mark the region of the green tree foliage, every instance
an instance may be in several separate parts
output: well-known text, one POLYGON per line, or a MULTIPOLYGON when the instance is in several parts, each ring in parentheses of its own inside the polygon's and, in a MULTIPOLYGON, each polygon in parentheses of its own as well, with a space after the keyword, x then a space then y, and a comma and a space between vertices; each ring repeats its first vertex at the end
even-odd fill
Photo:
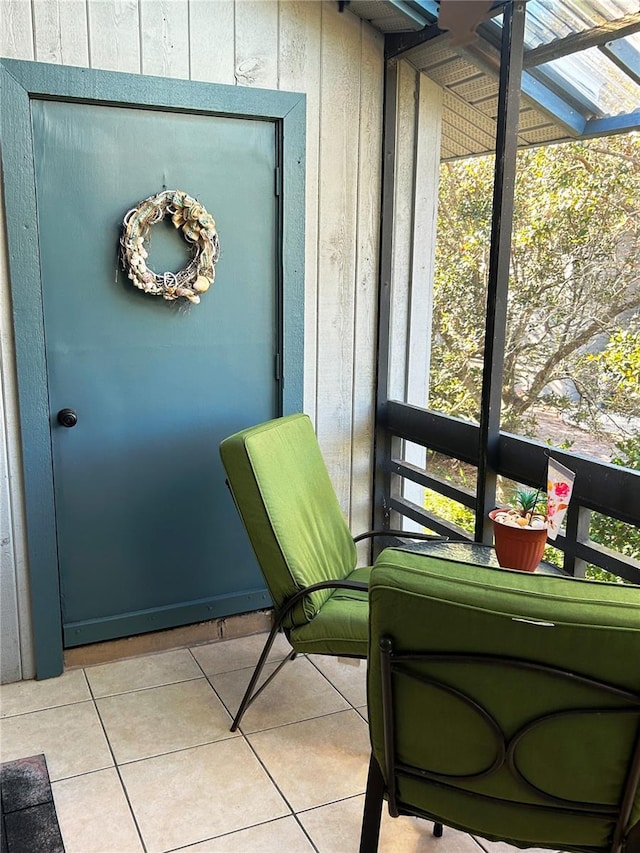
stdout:
MULTIPOLYGON (((640 327, 630 322, 640 311, 640 134, 520 151, 518 161, 508 307, 508 328, 505 353, 502 428, 534 435, 536 423, 533 408, 540 400, 601 431, 603 404, 626 416, 637 412, 640 327)), ((441 177, 435 284, 430 406, 472 420, 478 420, 492 207, 493 157, 444 164, 441 177)))
POLYGON ((590 354, 584 359, 578 362, 579 369, 583 369, 584 360, 590 363, 596 362, 599 369, 596 374, 600 387, 600 399, 605 410, 629 416, 640 415, 640 317, 631 321, 627 329, 616 329, 611 335, 605 348, 597 354, 590 354))
MULTIPOLYGON (((594 513, 591 518, 590 531, 590 538, 594 541, 629 557, 640 559, 640 528, 594 513)), ((621 441, 617 444, 618 452, 612 459, 612 463, 640 471, 640 435, 621 441)))
MULTIPOLYGON (((600 434, 622 418, 631 419, 632 437, 619 441, 611 462, 640 471, 640 437, 632 432, 640 411, 640 133, 520 151, 515 196, 501 421, 503 429, 544 438, 536 424, 536 407, 543 403, 600 434)), ((486 157, 446 164, 441 168, 429 406, 456 416, 478 421, 479 411, 492 211, 493 158, 486 157)), ((592 540, 631 557, 640 558, 640 529, 594 513, 590 533, 592 540)), ((468 510, 431 494, 426 502, 430 509, 467 528, 472 523, 468 510)), ((589 567, 588 576, 609 580, 614 579, 596 567, 589 567)), ((550 547, 545 557, 560 564, 561 554, 550 547)))

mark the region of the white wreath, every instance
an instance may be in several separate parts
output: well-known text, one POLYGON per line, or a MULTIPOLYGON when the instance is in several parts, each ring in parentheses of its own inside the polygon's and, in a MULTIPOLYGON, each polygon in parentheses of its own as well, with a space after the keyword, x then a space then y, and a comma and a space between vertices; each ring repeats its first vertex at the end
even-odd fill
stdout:
POLYGON ((206 292, 215 280, 215 266, 220 254, 219 242, 214 219, 201 204, 182 190, 166 190, 143 201, 125 214, 121 239, 121 258, 123 267, 134 286, 148 293, 161 296, 168 301, 183 297, 195 304, 200 303, 200 295, 206 292), (177 229, 181 229, 186 240, 193 248, 193 256, 188 266, 176 273, 168 272, 159 274, 150 269, 145 262, 148 256, 144 243, 148 240, 151 227, 162 220, 167 214, 171 215, 173 224, 177 229))

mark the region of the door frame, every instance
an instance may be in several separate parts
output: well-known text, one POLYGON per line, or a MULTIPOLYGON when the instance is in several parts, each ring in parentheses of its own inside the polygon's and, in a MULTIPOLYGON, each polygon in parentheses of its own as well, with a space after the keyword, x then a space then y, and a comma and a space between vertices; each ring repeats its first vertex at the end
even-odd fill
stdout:
POLYGON ((154 77, 0 58, 0 92, 1 146, 19 407, 34 658, 37 679, 59 675, 63 670, 63 644, 51 443, 52 416, 49 404, 46 362, 31 113, 31 101, 43 99, 209 115, 220 115, 269 120, 275 123, 279 183, 277 291, 282 303, 277 306, 282 346, 280 411, 283 415, 302 410, 303 395, 304 253, 304 203, 306 98, 305 94, 154 77))

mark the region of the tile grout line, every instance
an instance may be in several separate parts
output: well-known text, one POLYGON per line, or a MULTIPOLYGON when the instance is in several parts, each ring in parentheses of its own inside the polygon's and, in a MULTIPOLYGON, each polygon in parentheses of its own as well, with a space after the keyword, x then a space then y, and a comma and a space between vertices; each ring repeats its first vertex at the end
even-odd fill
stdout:
MULTIPOLYGON (((3 721, 7 721, 14 720, 20 717, 24 717, 49 711, 54 711, 60 708, 68 708, 76 705, 87 704, 91 703, 92 699, 86 699, 75 702, 70 702, 45 708, 41 708, 10 715, 0 718, 0 728, 3 721)), ((2 0, 0 0, 1 5, 2 0)))
MULTIPOLYGON (((243 731, 242 726, 239 726, 241 737, 254 756, 256 760, 262 768, 265 774, 291 812, 290 816, 292 816, 311 845, 315 853, 319 853, 318 849, 308 834, 298 818, 296 813, 291 804, 279 787, 249 740, 247 734, 243 731)), ((192 653, 194 659, 207 679, 212 689, 230 715, 230 721, 233 722, 234 716, 231 710, 216 690, 206 673, 192 653)), ((250 669, 250 667, 242 667, 236 670, 231 670, 233 673, 242 669, 250 669)), ((268 823, 272 821, 262 822, 268 823)))
POLYGON ((186 678, 173 680, 157 684, 140 687, 137 687, 113 693, 109 693, 95 697, 94 701, 99 701, 110 698, 123 696, 132 693, 142 693, 150 690, 181 684, 185 684, 194 681, 206 680, 206 676, 196 676, 191 678, 186 678))
POLYGON ((309 661, 315 668, 331 685, 348 704, 353 710, 358 711, 358 706, 354 705, 345 694, 341 691, 339 687, 333 683, 329 676, 312 660, 308 656, 307 658, 309 661))
MULTIPOLYGON (((362 715, 358 710, 349 704, 349 707, 326 712, 307 717, 301 719, 279 724, 269 726, 244 733, 247 736, 257 735, 279 729, 323 719, 340 714, 355 712, 367 724, 362 715)), ((239 728, 242 729, 242 723, 239 728)))
POLYGON ((5 721, 11 720, 15 718, 32 714, 41 713, 47 711, 54 711, 60 708, 65 708, 86 703, 91 702, 92 698, 90 696, 83 699, 72 701, 63 702, 58 704, 48 705, 45 707, 41 707, 6 715, 0 717, 0 726, 4 720, 5 721))
MULTIPOLYGON (((291 813, 282 817, 293 817, 312 846, 314 851, 319 852, 317 848, 298 819, 296 814, 291 804, 285 796, 250 743, 245 733, 241 729, 237 734, 231 733, 227 736, 177 749, 167 751, 156 755, 139 758, 132 761, 122 762, 123 766, 133 764, 162 756, 175 754, 203 746, 241 738, 248 747, 264 771, 267 777, 291 813)), ((120 770, 120 766, 117 761, 107 733, 105 725, 97 706, 97 702, 85 671, 84 673, 94 706, 107 742, 126 800, 143 847, 146 853, 147 849, 131 803, 120 770)), ((189 647, 189 652, 202 674, 202 680, 199 676, 195 678, 169 682, 169 684, 184 683, 191 681, 205 680, 222 706, 229 715, 229 724, 233 719, 232 712, 217 691, 204 670, 189 647)), ((131 690, 99 697, 101 699, 112 696, 120 696, 153 688, 135 688, 131 690)), ((273 822, 273 820, 261 822, 243 827, 242 830, 249 829, 255 826, 273 822)), ((251 669, 251 667, 240 667, 229 672, 235 672, 244 669, 251 669)), ((223 837, 233 833, 225 833, 220 836, 213 836, 213 838, 223 837)), ((168 686, 167 684, 153 686, 160 687, 168 686)), ((276 726, 272 729, 281 727, 276 726)), ((177 850, 182 848, 173 848, 177 850)))
MULTIPOLYGON (((146 845, 124 782, 121 772, 122 767, 161 756, 175 754, 210 744, 221 743, 241 737, 288 810, 289 814, 257 822, 248 826, 222 833, 202 840, 203 842, 230 837, 239 832, 274 823, 287 817, 292 817, 315 853, 320 853, 320 849, 308 833, 301 821, 301 816, 323 808, 359 798, 363 793, 353 794, 296 811, 276 782, 263 760, 259 756, 250 739, 265 732, 272 732, 303 723, 334 716, 348 710, 355 711, 362 720, 368 725, 358 706, 354 705, 325 672, 306 654, 299 656, 307 658, 314 668, 346 703, 348 707, 302 719, 258 729, 254 732, 245 732, 241 727, 238 733, 225 732, 225 736, 184 747, 155 755, 118 763, 103 719, 98 706, 99 700, 175 685, 184 684, 204 678, 225 711, 230 716, 229 725, 233 717, 233 713, 222 698, 194 654, 192 647, 187 647, 190 657, 195 662, 197 669, 202 675, 165 682, 155 685, 134 688, 117 693, 96 697, 90 682, 87 670, 94 666, 81 667, 85 684, 89 694, 87 698, 9 715, 2 720, 30 714, 92 702, 100 724, 123 793, 143 851, 149 850, 146 845)), ((469 834, 465 834, 473 842, 476 853, 492 853, 492 848, 469 834)), ((99 768, 83 773, 78 773, 64 778, 77 778, 99 772, 106 768, 99 768)), ((241 666, 225 671, 230 673, 244 670, 251 671, 252 667, 241 666)), ((171 852, 189 849, 194 842, 171 849, 171 852)))
MULTIPOLYGON (((299 720, 294 720, 290 722, 277 724, 269 726, 250 732, 245 732, 240 724, 238 728, 242 734, 249 735, 270 731, 282 727, 325 717, 351 710, 355 711, 362 717, 358 710, 323 673, 320 673, 347 704, 349 708, 342 708, 337 710, 319 714, 299 720)), ((248 666, 217 673, 210 677, 202 670, 206 679, 217 697, 233 721, 234 717, 234 712, 216 689, 211 679, 216 676, 220 675, 224 675, 245 670, 249 670, 253 671, 254 667, 248 666)), ((298 657, 308 659, 307 654, 302 654, 298 657)), ((275 666, 282 661, 271 661, 275 666)), ((313 662, 309 660, 310 665, 314 665, 313 662)), ((267 665, 270 661, 265 664, 265 670, 267 665)), ((245 713, 250 709, 246 708, 245 713)), ((316 671, 320 672, 316 666, 316 671)))
MULTIPOLYGON (((256 760, 262 768, 264 772, 289 809, 292 816, 312 846, 313 850, 319 853, 317 846, 315 844, 300 821, 296 812, 292 805, 278 785, 264 762, 261 758, 245 733, 241 732, 243 738, 246 744, 253 754, 256 760)), ((281 727, 273 727, 273 729, 281 727)))
MULTIPOLYGON (((155 685, 133 688, 114 693, 109 693, 100 696, 96 696, 87 672, 92 666, 77 667, 82 670, 82 675, 88 695, 76 701, 69 701, 8 715, 7 719, 79 704, 91 703, 94 709, 104 736, 109 753, 113 762, 112 766, 115 770, 140 842, 145 853, 147 848, 121 773, 121 765, 116 758, 114 750, 98 705, 98 700, 122 696, 129 694, 177 684, 186 683, 190 681, 206 680, 214 694, 225 710, 229 715, 229 722, 233 721, 233 712, 222 698, 214 686, 192 651, 191 646, 187 650, 203 676, 174 680, 155 685)), ((122 766, 135 763, 164 755, 175 754, 186 750, 234 739, 238 737, 242 738, 278 794, 289 811, 289 817, 293 817, 299 827, 314 850, 318 853, 316 846, 301 823, 292 805, 277 784, 265 765, 256 752, 249 740, 247 734, 242 729, 236 734, 231 734, 227 737, 223 737, 210 741, 205 741, 199 744, 195 744, 156 755, 137 759, 133 761, 122 762, 122 766)), ((67 779, 77 779, 97 773, 110 768, 106 767, 75 774, 56 781, 63 781, 67 779)), ((263 731, 270 731, 284 727, 280 725, 258 730, 252 734, 257 734, 263 731)), ((227 671, 232 672, 240 671, 244 669, 252 670, 253 666, 241 667, 227 671)), ((274 821, 263 821, 243 828, 247 829, 274 821)), ((347 698, 343 697, 347 704, 352 707, 347 698)), ((330 713, 321 715, 320 717, 333 715, 330 713)), ((272 661, 276 666, 279 661, 272 661)), ((340 713, 346 709, 332 713, 340 713)), ((283 724, 288 726, 294 723, 283 724)), ((306 722, 302 720, 293 722, 306 722)), ((331 684, 336 690, 335 685, 331 684)), ((227 835, 232 833, 223 833, 227 835)))
MULTIPOLYGON (((265 820, 238 830, 232 830, 219 835, 211 836, 194 844, 202 844, 211 841, 217 841, 226 837, 232 837, 234 834, 258 827, 266 826, 291 817, 295 818, 295 814, 265 820)), ((175 848, 171 848, 163 853, 179 853, 184 850, 190 850, 194 845, 193 841, 175 848)), ((316 847, 311 841, 314 851, 319 852, 316 847)))
MULTIPOLYGON (((199 669, 202 672, 203 676, 220 702, 223 707, 230 717, 230 722, 232 723, 234 718, 231 710, 215 688, 211 680, 193 653, 191 647, 188 650, 199 669)), ((231 670, 233 672, 240 670, 231 670)))
POLYGON ((144 853, 147 853, 147 847, 127 790, 112 746, 103 720, 99 710, 95 696, 85 669, 87 668, 83 667, 83 672, 93 703, 102 730, 110 753, 113 761, 115 770, 137 833, 144 853))
MULTIPOLYGON (((258 734, 271 731, 311 720, 320 719, 350 710, 356 711, 361 719, 364 719, 357 709, 324 672, 319 669, 307 654, 301 654, 299 658, 305 658, 314 668, 330 685, 347 704, 349 707, 301 720, 296 720, 289 723, 272 726, 252 732, 245 732, 240 724, 239 729, 242 737, 253 753, 267 776, 290 810, 292 816, 311 845, 314 851, 319 852, 317 847, 301 822, 297 813, 278 785, 266 766, 249 740, 250 735, 258 734)), ((233 721, 233 712, 222 698, 202 667, 200 667, 210 684, 212 689, 230 715, 233 721)), ((245 670, 253 671, 255 664, 247 667, 239 667, 233 670, 229 670, 224 673, 216 673, 216 675, 245 670)), ((308 809, 304 809, 301 813, 343 801, 337 800, 330 803, 323 803, 308 809)), ((276 665, 281 661, 268 661, 265 663, 265 667, 270 662, 276 665)), ((342 799, 347 800, 363 794, 358 794, 342 799)), ((200 665, 196 658, 196 663, 200 665)))

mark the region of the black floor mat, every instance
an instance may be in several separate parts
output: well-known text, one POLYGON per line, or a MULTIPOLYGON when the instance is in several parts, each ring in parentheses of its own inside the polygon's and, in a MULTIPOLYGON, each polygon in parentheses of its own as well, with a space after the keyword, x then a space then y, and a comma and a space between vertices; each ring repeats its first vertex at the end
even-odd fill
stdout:
POLYGON ((1 814, 2 819, 1 832, 1 853, 64 853, 64 847, 56 814, 48 772, 44 755, 37 755, 0 764, 1 814))

